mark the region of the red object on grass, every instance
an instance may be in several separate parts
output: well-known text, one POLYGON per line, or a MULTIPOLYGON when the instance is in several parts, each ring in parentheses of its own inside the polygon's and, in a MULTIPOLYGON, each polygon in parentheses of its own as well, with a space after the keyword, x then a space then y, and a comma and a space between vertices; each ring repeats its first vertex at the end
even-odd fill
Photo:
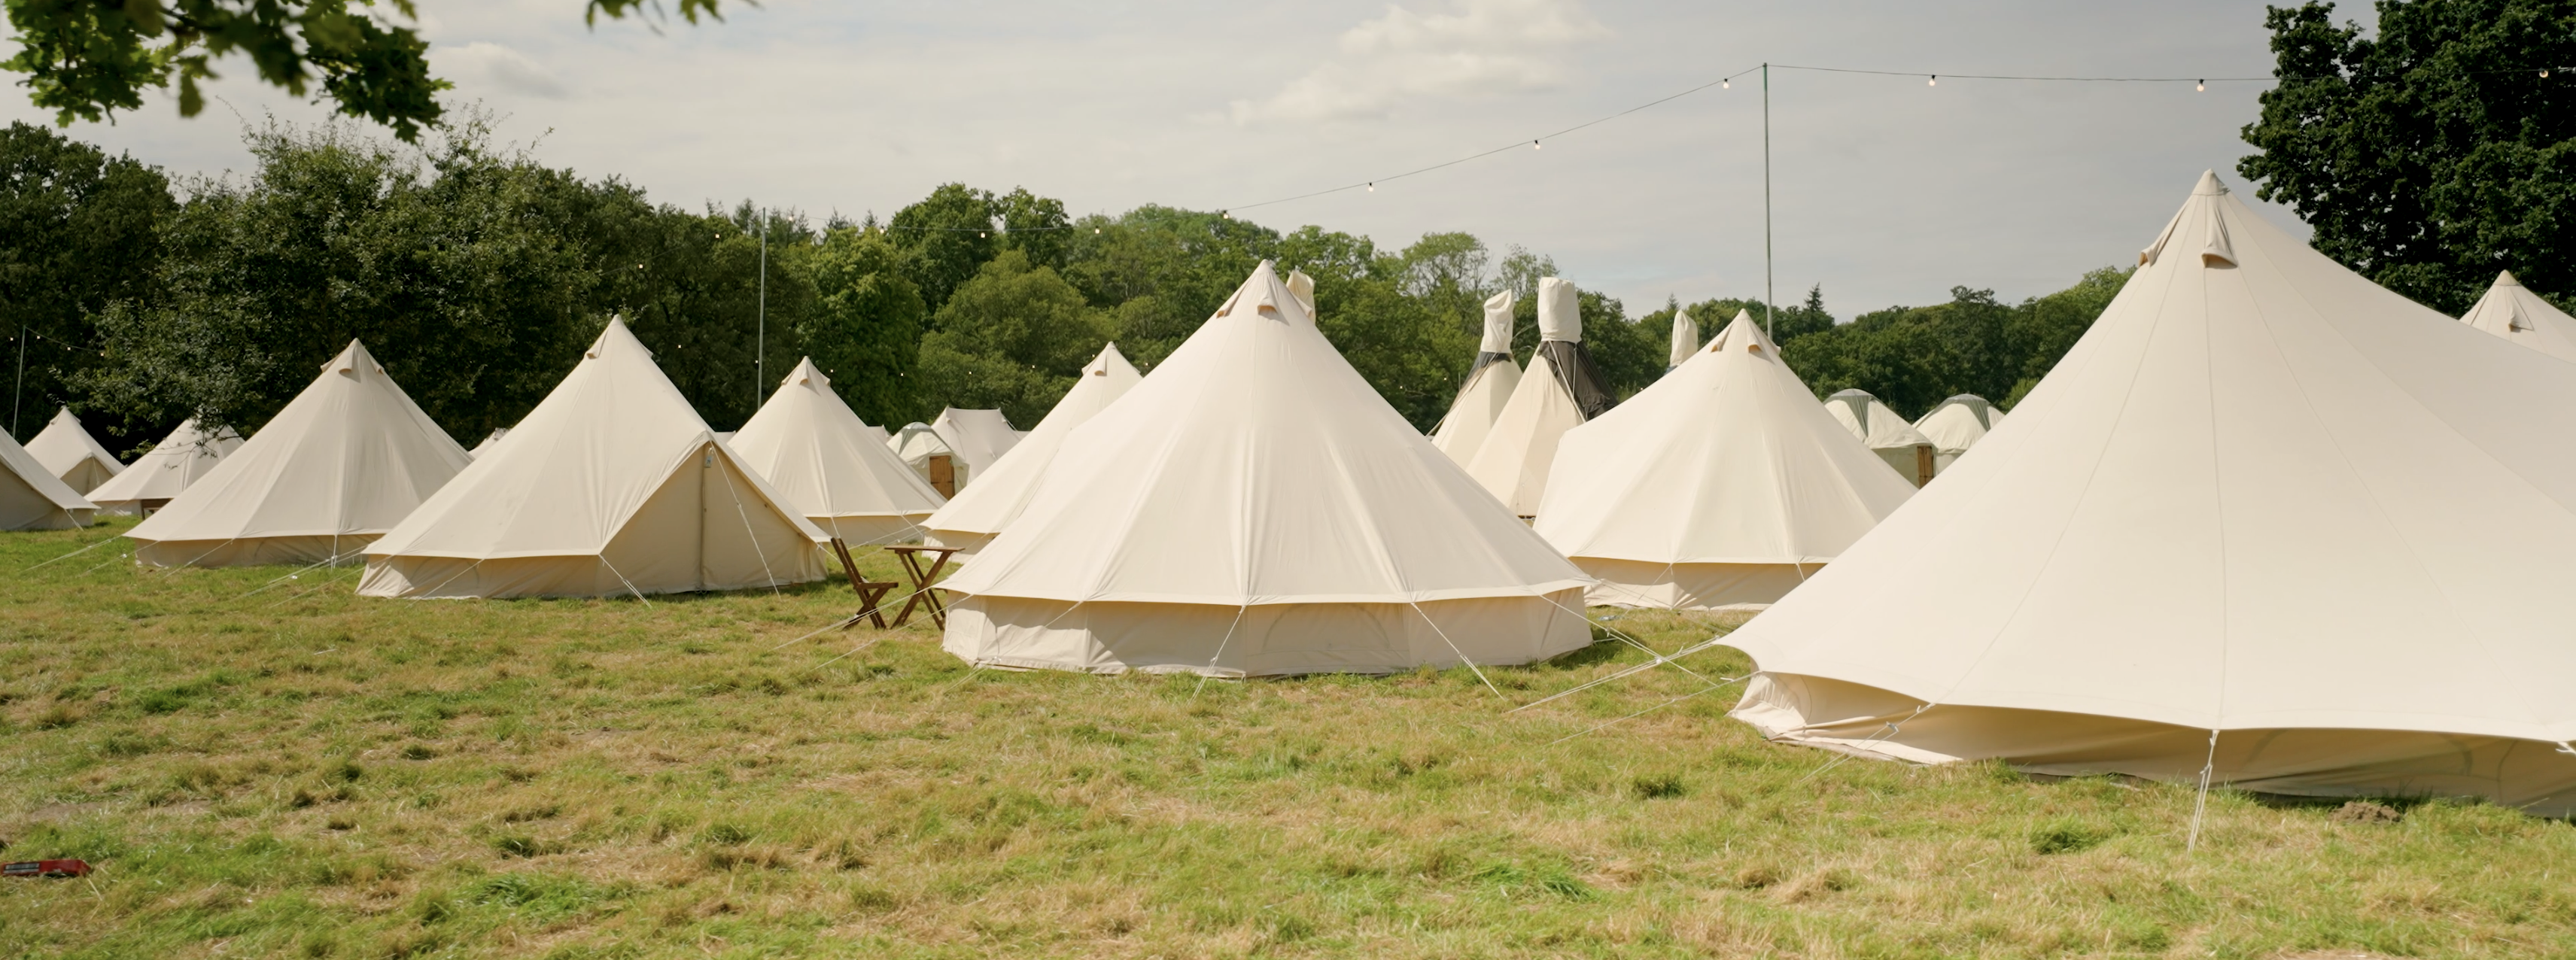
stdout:
POLYGON ((85 861, 78 859, 52 859, 46 860, 17 862, 0 865, 0 876, 65 878, 86 876, 93 869, 85 861))

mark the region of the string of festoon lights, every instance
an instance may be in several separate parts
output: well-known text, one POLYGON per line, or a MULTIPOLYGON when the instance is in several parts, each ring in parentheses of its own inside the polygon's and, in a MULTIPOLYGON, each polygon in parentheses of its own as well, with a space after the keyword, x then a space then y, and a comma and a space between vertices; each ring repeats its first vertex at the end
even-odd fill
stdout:
MULTIPOLYGON (((1236 212, 1353 191, 1375 193, 1379 185, 1435 172, 1520 149, 1541 150, 1546 142, 1714 88, 1722 91, 1731 89, 1733 80, 1759 74, 1763 95, 1765 262, 1765 327, 1770 326, 1769 301, 1776 299, 1771 283, 1769 103, 1770 72, 1778 70, 1894 77, 1924 77, 1927 87, 1938 88, 1940 79, 2030 83, 2122 84, 2191 84, 2195 93, 2206 92, 2210 84, 2307 82, 2325 80, 2364 81, 2369 75, 2265 76, 2109 76, 1962 74, 1763 63, 1643 103, 1552 131, 1434 164, 1319 189, 1217 209, 1221 220, 1231 220, 1236 212)), ((973 232, 982 238, 994 233, 1080 230, 1083 224, 1012 226, 1006 222, 993 226, 884 226, 889 230, 932 232, 973 232)), ((2444 71, 2454 76, 2534 75, 2543 81, 2576 68, 2545 66, 2468 71, 2444 71)), ((1103 231, 1095 224, 1089 228, 1096 234, 1103 231)))
MULTIPOLYGON (((2210 84, 2298 82, 2335 79, 2356 80, 2363 78, 2352 75, 2291 76, 2101 76, 1974 74, 1833 67, 1763 63, 1645 102, 1572 125, 1438 163, 1285 196, 1219 208, 1220 218, 1231 219, 1232 213, 1350 191, 1374 192, 1379 185, 1434 172, 1523 148, 1541 151, 1545 142, 1711 89, 1730 90, 1733 80, 1777 70, 1897 77, 1924 77, 1927 87, 1938 87, 1940 79, 2047 83, 2192 84, 2195 92, 2205 92, 2210 84)), ((886 230, 993 233, 1077 230, 1081 225, 1012 226, 1006 223, 987 227, 912 226, 883 226, 886 230)), ((2531 74, 2546 80, 2560 73, 2576 72, 2576 67, 2544 67, 2462 71, 2458 75, 2531 74)))

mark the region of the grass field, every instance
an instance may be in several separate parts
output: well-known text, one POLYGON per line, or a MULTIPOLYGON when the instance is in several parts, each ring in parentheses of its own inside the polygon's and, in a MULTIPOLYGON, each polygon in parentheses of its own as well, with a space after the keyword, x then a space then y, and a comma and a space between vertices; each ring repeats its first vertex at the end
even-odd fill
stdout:
MULTIPOLYGON (((2191 790, 2102 779, 2038 782, 1993 765, 1919 769, 1767 744, 1724 715, 1735 686, 1584 733, 1706 685, 1668 666, 1517 714, 1467 671, 1249 682, 967 671, 926 627, 800 636, 847 612, 846 587, 637 600, 406 603, 352 597, 353 571, 318 570, 264 589, 284 568, 139 572, 110 545, 30 572, 26 568, 127 527, 87 531, 0 536, 0 832, 11 860, 77 855, 101 867, 90 879, 0 881, 0 955, 103 957, 1373 956, 2275 957, 2338 949, 2420 958, 2576 956, 2576 834, 2569 825, 2468 803, 2412 806, 2394 824, 2339 821, 2334 808, 2214 794, 2198 852, 2184 853, 2191 790)), ((1608 641, 1548 665, 1487 671, 1512 704, 1643 661, 1636 649, 1608 641)), ((1707 638, 1724 623, 1655 613, 1612 623, 1665 651, 1707 638)), ((1741 676, 1744 657, 1722 648, 1687 661, 1708 676, 1741 676)))

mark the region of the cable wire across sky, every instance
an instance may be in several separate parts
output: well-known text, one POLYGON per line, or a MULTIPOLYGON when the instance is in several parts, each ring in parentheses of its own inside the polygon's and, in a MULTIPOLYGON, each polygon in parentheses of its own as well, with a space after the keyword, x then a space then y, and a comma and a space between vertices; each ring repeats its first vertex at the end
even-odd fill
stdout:
MULTIPOLYGON (((1928 86, 1937 86, 1939 79, 2025 82, 2156 84, 2195 84, 2195 91, 2204 91, 2210 83, 2270 83, 2357 78, 2344 75, 2297 76, 2083 76, 1974 74, 1833 67, 1764 63, 1639 104, 1566 127, 1460 157, 1391 174, 1351 181, 1340 185, 1217 209, 1221 217, 1230 218, 1237 212, 1357 190, 1374 191, 1377 185, 1430 173, 1523 148, 1542 149, 1544 141, 1559 138, 1710 89, 1730 89, 1732 81, 1767 69, 1896 77, 1924 77, 1928 86)), ((1076 224, 1011 228, 1005 225, 994 227, 884 227, 889 230, 960 232, 1031 232, 1078 229, 1076 224)), ((2474 75, 2533 73, 2539 80, 2576 70, 2569 67, 2528 67, 2468 72, 2474 75)))

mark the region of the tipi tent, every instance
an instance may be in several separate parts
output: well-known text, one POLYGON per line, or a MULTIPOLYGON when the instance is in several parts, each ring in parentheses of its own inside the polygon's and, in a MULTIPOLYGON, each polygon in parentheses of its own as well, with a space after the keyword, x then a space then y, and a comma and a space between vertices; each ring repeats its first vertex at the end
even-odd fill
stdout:
POLYGON ((1825 404, 1831 415, 1847 430, 1862 441, 1903 478, 1919 487, 1936 473, 1937 447, 1930 439, 1868 392, 1855 388, 1837 392, 1826 399, 1825 404))
MULTIPOLYGON (((1678 368, 1698 352, 1700 346, 1698 325, 1685 311, 1676 309, 1672 323, 1670 349, 1668 357, 1668 371, 1678 368)), ((1739 316, 1744 314, 1740 309, 1739 316)))
POLYGON ((2490 289, 2461 319, 2465 324, 2564 360, 2576 361, 2576 320, 2522 285, 2509 271, 2503 271, 2490 289))
POLYGON ((371 547, 359 594, 394 597, 596 596, 734 589, 804 582, 825 576, 820 545, 829 539, 719 442, 620 319, 613 319, 570 374, 513 429, 510 439, 465 469, 371 547))
POLYGON ((817 527, 852 544, 881 544, 909 538, 945 500, 885 445, 883 432, 864 423, 832 389, 827 376, 808 359, 802 360, 760 410, 725 442, 817 527))
POLYGON ((1111 343, 1086 367, 1077 382, 1024 439, 973 485, 927 519, 928 539, 971 555, 1023 512, 1043 475, 1058 457, 1069 434, 1130 391, 1143 377, 1111 343))
POLYGON ((1588 603, 1679 609, 1759 609, 1781 598, 1908 499, 1915 489, 1882 468, 1876 456, 1835 422, 1747 314, 1740 312, 1711 344, 1617 408, 1565 434, 1534 529, 1598 581, 1589 591, 1588 603))
POLYGON ((1478 353, 1465 380, 1450 409, 1431 434, 1432 443, 1462 466, 1470 461, 1492 429, 1493 423, 1514 393, 1523 373, 1513 357, 1515 295, 1507 289, 1486 300, 1484 307, 1484 330, 1478 353))
POLYGON ((66 529, 87 526, 98 508, 63 482, 5 433, 0 433, 0 531, 66 529))
POLYGON ((2564 686, 2575 673, 2576 453, 2576 368, 2471 330, 2354 274, 2261 218, 2207 174, 2100 319, 1982 447, 1795 593, 1728 638, 1763 671, 1735 712, 1772 738, 1926 762, 1997 757, 2046 774, 2110 772, 2287 794, 2478 796, 2555 817, 2576 813, 2576 703, 2564 686))
POLYGON ((469 458, 479 458, 498 446, 510 431, 509 428, 497 428, 492 431, 475 447, 467 451, 469 458))
POLYGON ((27 442, 25 449, 52 474, 76 491, 85 494, 123 471, 123 465, 88 433, 76 417, 63 406, 44 429, 27 442))
POLYGON ((1589 626, 1580 614, 1583 575, 1487 496, 1376 394, 1320 333, 1304 307, 1265 261, 1221 309, 1126 396, 1070 433, 1024 512, 945 585, 963 597, 949 614, 945 649, 977 664, 1096 671, 1181 671, 1223 676, 1397 670, 1423 665, 1524 663, 1588 645, 1589 626))
POLYGON ((89 492, 88 496, 100 509, 116 512, 139 512, 161 506, 211 470, 217 463, 244 443, 236 432, 226 427, 214 436, 205 435, 192 417, 124 470, 89 492))
POLYGON ((1558 444, 1564 432, 1610 409, 1616 401, 1603 385, 1602 375, 1582 344, 1577 288, 1563 280, 1549 276, 1538 283, 1538 318, 1542 341, 1508 402, 1497 416, 1492 430, 1468 463, 1468 473, 1518 516, 1533 516, 1537 511, 1558 444))
POLYGON ((1934 474, 1947 471, 1955 460, 2000 423, 2004 414, 1980 396, 1961 394, 1945 399, 1913 424, 1914 428, 1935 446, 1934 474))
POLYGON ((1020 436, 998 409, 970 409, 946 408, 931 424, 932 428, 962 462, 974 479, 979 479, 1019 442, 1020 436))
POLYGON ((124 535, 137 541, 135 559, 155 566, 319 563, 349 557, 393 527, 470 462, 466 452, 419 408, 356 340, 321 368, 321 375, 244 444, 161 509, 124 535))

